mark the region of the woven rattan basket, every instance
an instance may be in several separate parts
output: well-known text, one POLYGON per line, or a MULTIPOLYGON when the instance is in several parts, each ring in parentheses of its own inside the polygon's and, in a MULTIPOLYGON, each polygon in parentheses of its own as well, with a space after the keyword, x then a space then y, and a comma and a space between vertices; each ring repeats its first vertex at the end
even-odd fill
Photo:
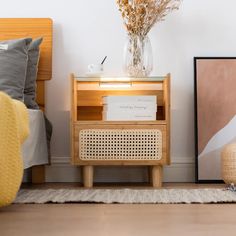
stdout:
POLYGON ((223 150, 221 156, 221 165, 222 177, 225 183, 229 184, 233 183, 236 184, 236 143, 234 143, 227 145, 223 150))

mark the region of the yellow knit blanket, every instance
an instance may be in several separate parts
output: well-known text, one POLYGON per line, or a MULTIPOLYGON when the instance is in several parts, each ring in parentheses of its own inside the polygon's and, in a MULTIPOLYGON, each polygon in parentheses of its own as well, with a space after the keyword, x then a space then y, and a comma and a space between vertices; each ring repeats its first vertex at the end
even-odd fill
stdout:
POLYGON ((29 133, 29 123, 27 110, 25 106, 22 102, 12 99, 9 96, 2 92, 0 92, 0 207, 10 204, 15 198, 21 184, 23 175, 23 163, 21 155, 21 145, 27 137, 29 133))

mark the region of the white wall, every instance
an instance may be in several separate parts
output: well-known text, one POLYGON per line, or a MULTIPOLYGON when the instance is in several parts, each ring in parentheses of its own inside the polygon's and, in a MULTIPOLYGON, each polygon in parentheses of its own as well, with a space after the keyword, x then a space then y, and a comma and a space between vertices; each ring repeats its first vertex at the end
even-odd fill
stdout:
MULTIPOLYGON (((54 126, 54 131, 52 143, 52 154, 55 163, 60 165, 68 160, 69 154, 69 86, 68 75, 72 72, 80 74, 86 73, 87 64, 100 62, 104 56, 108 56, 105 66, 106 75, 122 75, 122 54, 125 37, 125 31, 115 0, 45 0, 38 1, 25 0, 1 1, 0 17, 51 17, 54 21, 53 75, 53 80, 48 83, 47 92, 47 114, 54 126)), ((176 176, 166 179, 171 180, 193 180, 194 144, 194 126, 193 79, 193 56, 236 56, 236 16, 235 12, 236 0, 184 0, 179 10, 170 14, 165 21, 157 24, 150 33, 154 54, 154 66, 153 75, 159 75, 171 72, 172 76, 172 157, 174 164, 183 169, 176 171, 176 176)), ((48 168, 48 180, 56 180, 55 168, 48 168)), ((168 176, 173 176, 170 171, 168 176)), ((137 174, 141 170, 136 170, 137 174)), ((105 179, 110 177, 105 175, 105 179)), ((116 178, 119 179, 119 173, 116 178)))

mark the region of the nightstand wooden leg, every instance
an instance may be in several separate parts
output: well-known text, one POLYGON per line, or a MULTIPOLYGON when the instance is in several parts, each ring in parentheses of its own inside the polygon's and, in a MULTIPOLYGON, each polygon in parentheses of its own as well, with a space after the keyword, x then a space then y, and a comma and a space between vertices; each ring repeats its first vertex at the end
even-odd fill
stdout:
POLYGON ((45 183, 45 166, 43 165, 39 165, 37 166, 33 166, 32 169, 32 183, 35 184, 41 184, 45 183))
POLYGON ((158 166, 153 166, 152 169, 152 185, 154 188, 158 188, 162 187, 162 183, 163 177, 162 179, 163 173, 163 167, 160 165, 156 165, 158 166))
POLYGON ((84 187, 89 188, 93 187, 93 166, 84 166, 83 169, 83 179, 84 187))

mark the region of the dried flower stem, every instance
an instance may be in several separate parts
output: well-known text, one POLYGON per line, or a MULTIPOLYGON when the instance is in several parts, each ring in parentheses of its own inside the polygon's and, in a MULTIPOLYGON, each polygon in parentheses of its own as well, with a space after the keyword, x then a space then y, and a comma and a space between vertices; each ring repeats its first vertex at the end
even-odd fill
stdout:
POLYGON ((170 12, 174 10, 178 9, 181 0, 116 0, 119 7, 119 11, 120 11, 124 20, 124 24, 129 34, 134 34, 142 36, 146 36, 154 24, 159 21, 163 21, 166 15, 170 12))

